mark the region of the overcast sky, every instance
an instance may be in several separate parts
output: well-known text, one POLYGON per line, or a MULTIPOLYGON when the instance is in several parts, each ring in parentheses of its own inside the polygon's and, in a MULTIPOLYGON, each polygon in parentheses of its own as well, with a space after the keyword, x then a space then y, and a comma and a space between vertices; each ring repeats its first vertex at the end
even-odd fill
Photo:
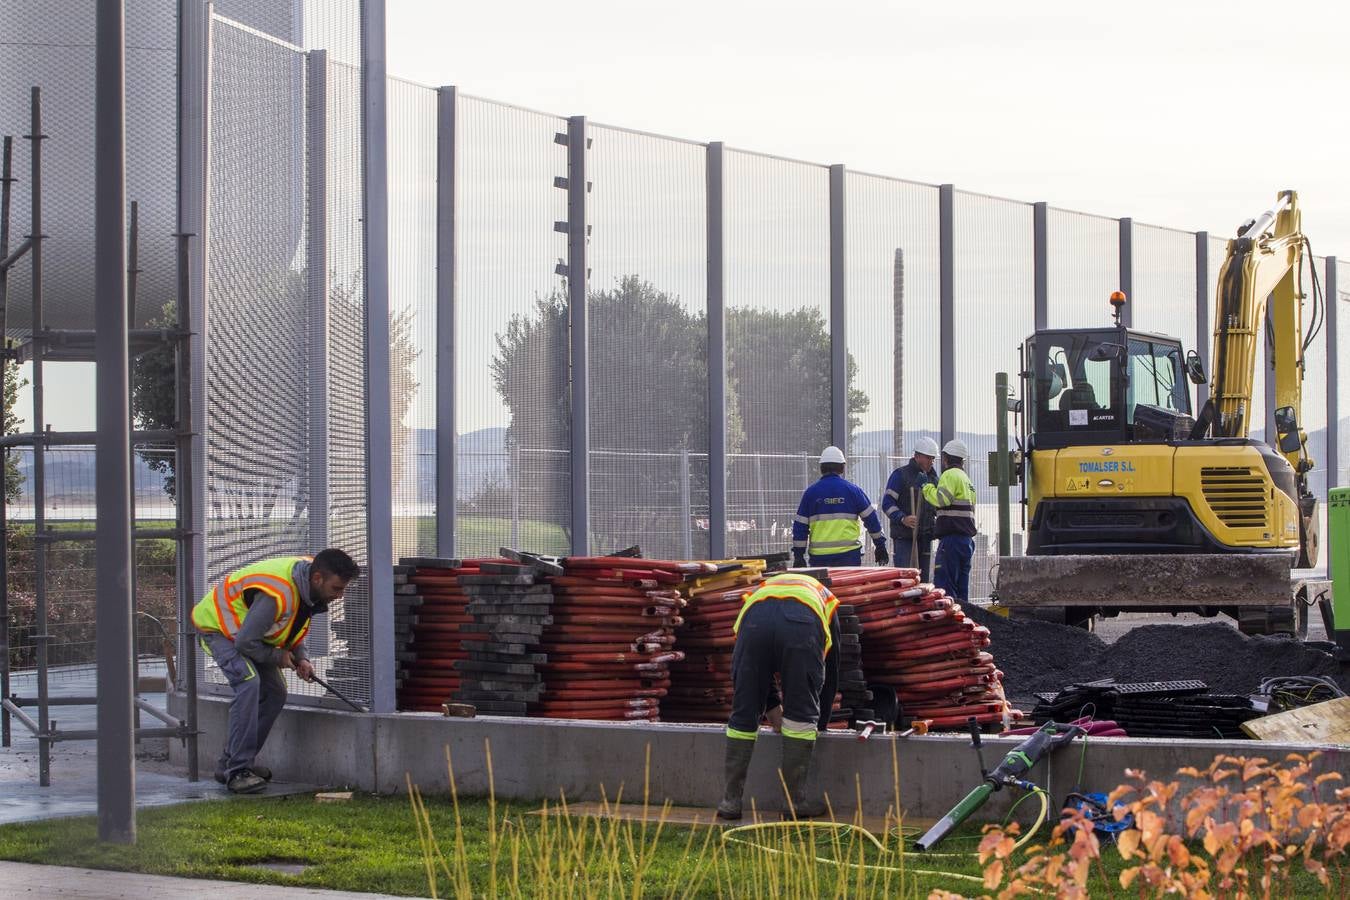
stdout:
POLYGON ((1113 4, 1057 1, 928 3, 888 0, 828 4, 798 0, 689 0, 667 4, 621 0, 500 0, 492 4, 389 0, 389 68, 393 74, 562 114, 584 114, 597 121, 937 183, 1152 223, 1224 234, 1268 205, 1282 187, 1299 189, 1315 253, 1350 255, 1350 6, 1329 1, 1141 0, 1113 4))

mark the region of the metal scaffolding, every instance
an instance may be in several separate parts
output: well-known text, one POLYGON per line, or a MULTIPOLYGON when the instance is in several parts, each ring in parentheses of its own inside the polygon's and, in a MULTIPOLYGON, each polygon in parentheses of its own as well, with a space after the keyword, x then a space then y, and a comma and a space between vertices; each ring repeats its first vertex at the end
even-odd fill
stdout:
MULTIPOLYGON (((0 191, 0 330, 5 329, 8 306, 8 272, 23 261, 31 265, 31 331, 11 347, 6 334, 5 362, 32 362, 32 431, 0 437, 0 448, 31 447, 33 460, 36 695, 26 697, 12 692, 9 647, 9 582, 6 552, 0 551, 0 720, 3 747, 11 745, 11 718, 18 720, 38 740, 40 785, 51 785, 51 749, 56 742, 98 739, 99 729, 59 730, 51 718, 52 707, 99 705, 99 696, 51 696, 49 690, 49 547, 55 543, 99 541, 100 528, 55 529, 48 526, 45 454, 48 448, 94 444, 98 435, 88 432, 57 432, 45 427, 44 362, 98 362, 94 329, 52 329, 43 320, 43 246, 50 238, 42 232, 42 143, 49 138, 43 133, 41 89, 31 89, 29 134, 23 136, 30 144, 30 233, 11 251, 9 247, 13 143, 12 137, 4 137, 0 191), (27 710, 36 708, 36 720, 27 710)), ((132 540, 171 539, 176 542, 178 569, 177 589, 180 630, 188 620, 193 598, 191 575, 195 567, 192 521, 193 473, 191 448, 191 307, 199 301, 189 290, 188 260, 194 235, 179 233, 177 322, 174 328, 125 330, 130 360, 156 349, 170 347, 176 352, 176 426, 170 430, 131 430, 129 452, 136 446, 175 443, 176 516, 173 528, 131 528, 132 540)), ((177 738, 188 747, 189 780, 197 781, 196 674, 195 643, 186 639, 178 642, 189 716, 180 720, 136 695, 134 738, 177 738), (142 713, 160 722, 157 726, 139 726, 142 713)), ((126 282, 127 309, 135 310, 139 238, 138 205, 130 203, 126 282)), ((0 489, 0 528, 8 540, 9 514, 4 491, 0 489)), ((133 644, 129 662, 135 676, 138 664, 133 644)), ((168 658, 172 678, 175 660, 168 658)), ((128 465, 127 480, 134 478, 128 465)))

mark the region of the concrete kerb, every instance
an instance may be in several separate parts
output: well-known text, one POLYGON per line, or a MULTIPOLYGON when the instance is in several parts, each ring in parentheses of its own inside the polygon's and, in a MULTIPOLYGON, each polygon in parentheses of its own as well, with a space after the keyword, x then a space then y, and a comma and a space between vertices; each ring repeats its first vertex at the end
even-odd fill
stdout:
MULTIPOLYGON (((446 747, 453 757, 457 789, 465 796, 485 796, 489 788, 487 752, 491 749, 492 781, 498 799, 532 803, 565 795, 569 801, 613 799, 621 792, 625 802, 641 802, 645 788, 654 809, 666 801, 679 806, 712 807, 721 796, 724 740, 720 725, 636 724, 486 717, 459 719, 426 714, 365 715, 289 706, 278 721, 261 759, 283 780, 345 786, 388 795, 406 790, 407 779, 428 795, 449 793, 446 747)), ((865 814, 883 815, 896 799, 893 753, 898 767, 900 798, 907 815, 923 819, 940 817, 981 780, 978 761, 965 735, 935 735, 900 739, 881 735, 861 743, 851 734, 829 734, 818 740, 817 781, 838 809, 854 811, 860 793, 865 814)), ((1350 781, 1350 749, 1245 741, 1096 738, 1067 748, 1038 766, 1030 780, 1047 787, 1056 804, 1072 789, 1108 791, 1126 780, 1126 769, 1145 771, 1150 778, 1183 781, 1178 798, 1190 788, 1175 772, 1182 767, 1206 768, 1217 754, 1281 759, 1287 754, 1321 750, 1316 772, 1339 772, 1350 781)), ((760 740, 747 784, 746 801, 764 809, 782 808, 782 790, 777 773, 780 738, 766 734, 760 740)), ((211 772, 225 721, 229 698, 203 697, 198 701, 203 772, 211 772)), ((983 756, 991 767, 1021 739, 986 737, 983 756)), ((981 813, 985 820, 1002 817, 1013 798, 1006 792, 995 795, 981 813)), ((185 764, 184 750, 176 744, 170 749, 173 762, 185 764)), ((169 709, 180 710, 185 699, 174 695, 169 709)))

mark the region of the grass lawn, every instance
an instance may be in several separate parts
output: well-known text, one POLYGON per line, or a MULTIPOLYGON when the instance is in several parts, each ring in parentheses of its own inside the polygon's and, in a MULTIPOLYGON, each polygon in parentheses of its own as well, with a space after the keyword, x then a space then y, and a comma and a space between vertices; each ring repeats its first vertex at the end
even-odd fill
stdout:
MULTIPOLYGON (((437 896, 797 896, 877 896, 924 897, 935 887, 972 895, 984 892, 977 882, 914 870, 979 875, 973 852, 979 831, 968 827, 940 847, 951 855, 905 855, 903 876, 893 856, 882 857, 869 844, 821 830, 794 833, 783 829, 747 836, 771 851, 722 841, 719 829, 633 825, 610 820, 550 819, 522 814, 536 806, 498 807, 495 819, 486 799, 462 800, 457 814, 448 797, 426 798, 425 815, 446 868, 437 870, 437 896), (879 871, 812 861, 814 857, 849 859, 891 870, 879 871)), ((139 814, 139 844, 130 848, 98 844, 94 817, 0 827, 0 859, 204 878, 424 896, 431 894, 423 851, 425 837, 406 797, 358 796, 349 803, 321 804, 305 795, 290 798, 236 799, 145 810, 139 814), (252 867, 265 862, 302 863, 311 867, 297 876, 252 867)), ((1113 849, 1104 850, 1105 877, 1095 876, 1092 897, 1121 892, 1116 879, 1123 864, 1113 849)), ((1325 896, 1321 886, 1300 872, 1294 881, 1295 896, 1325 896)))

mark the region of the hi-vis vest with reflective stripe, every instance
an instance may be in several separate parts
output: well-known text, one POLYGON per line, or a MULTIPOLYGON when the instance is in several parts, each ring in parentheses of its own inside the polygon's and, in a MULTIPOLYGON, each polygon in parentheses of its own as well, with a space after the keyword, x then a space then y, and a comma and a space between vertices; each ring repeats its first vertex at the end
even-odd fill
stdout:
POLYGON ((754 591, 746 595, 741 609, 733 625, 733 633, 738 633, 741 622, 748 609, 756 603, 766 599, 790 599, 803 603, 819 617, 824 630, 826 654, 833 644, 829 626, 839 603, 831 591, 815 579, 808 576, 788 573, 770 577, 754 591))
POLYGON ((251 590, 258 590, 275 599, 277 610, 275 621, 265 634, 263 639, 268 645, 292 647, 302 641, 309 628, 308 619, 297 634, 286 639, 300 609, 301 597, 299 586, 292 580, 292 571, 299 561, 312 561, 310 557, 291 556, 264 560, 231 572, 193 608, 192 623, 203 632, 219 632, 234 641, 248 611, 244 595, 251 590))
POLYGON ((936 486, 930 483, 924 486, 923 494, 926 501, 937 508, 936 517, 935 536, 939 538, 950 535, 973 536, 977 533, 975 513, 976 492, 968 476, 962 469, 953 466, 944 469, 936 486))
POLYGON ((824 513, 807 517, 809 532, 809 551, 813 556, 838 554, 860 549, 863 545, 859 516, 855 513, 824 513))

